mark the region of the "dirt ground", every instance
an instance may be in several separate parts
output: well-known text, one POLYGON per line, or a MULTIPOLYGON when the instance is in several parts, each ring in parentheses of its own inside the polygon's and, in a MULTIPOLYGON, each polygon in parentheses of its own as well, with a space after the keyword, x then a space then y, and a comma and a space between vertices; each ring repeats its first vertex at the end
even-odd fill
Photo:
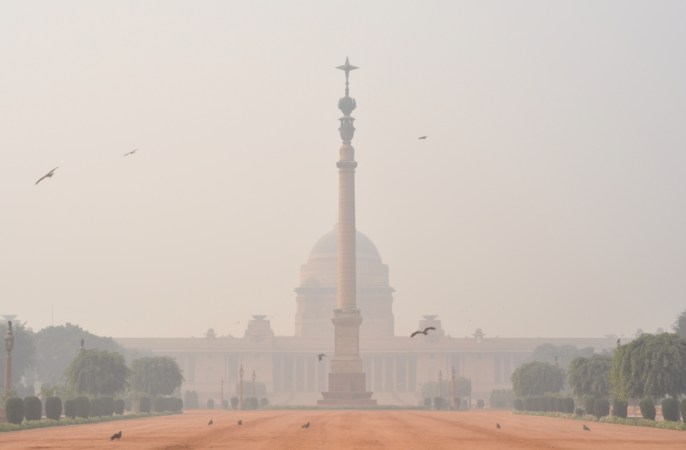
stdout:
POLYGON ((335 450, 340 449, 410 449, 414 450, 461 449, 595 449, 612 450, 651 449, 686 449, 686 432, 587 422, 592 431, 582 431, 582 422, 555 418, 514 415, 507 411, 440 412, 424 411, 328 411, 310 410, 278 411, 218 411, 202 410, 178 415, 0 433, 0 450, 27 449, 234 449, 299 449, 335 450), (120 441, 110 441, 109 436, 121 429, 123 436, 120 441), (237 426, 238 418, 243 420, 243 426, 237 426), (308 422, 311 426, 306 429, 301 426, 308 422), (214 423, 208 426, 210 418, 214 423))

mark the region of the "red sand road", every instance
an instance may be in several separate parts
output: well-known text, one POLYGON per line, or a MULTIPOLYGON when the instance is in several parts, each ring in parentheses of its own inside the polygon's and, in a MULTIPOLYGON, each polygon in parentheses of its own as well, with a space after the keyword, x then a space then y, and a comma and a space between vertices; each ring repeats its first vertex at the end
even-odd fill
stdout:
POLYGON ((580 421, 553 418, 515 415, 505 411, 442 412, 424 411, 336 411, 328 410, 254 411, 250 412, 202 410, 178 415, 0 433, 0 450, 27 449, 241 449, 298 449, 336 450, 341 449, 410 449, 414 450, 461 449, 587 449, 618 450, 647 449, 651 450, 686 449, 686 432, 588 422, 591 432, 584 432, 580 421), (120 430, 124 433, 121 441, 110 442, 109 436, 120 430), (308 430, 300 427, 308 421, 312 424, 308 430), (241 427, 235 423, 240 417, 244 421, 241 427), (206 425, 211 417, 215 423, 211 426, 206 425), (496 421, 503 426, 496 430, 496 421))

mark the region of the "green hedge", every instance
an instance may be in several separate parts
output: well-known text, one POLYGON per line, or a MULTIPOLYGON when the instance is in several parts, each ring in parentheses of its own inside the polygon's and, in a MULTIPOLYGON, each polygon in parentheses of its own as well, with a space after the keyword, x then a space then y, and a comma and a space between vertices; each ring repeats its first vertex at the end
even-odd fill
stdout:
POLYGON ((627 418, 628 406, 627 402, 621 399, 614 399, 612 409, 612 415, 616 417, 623 418, 627 418))
POLYGON ((682 399, 680 403, 680 410, 682 419, 686 424, 686 399, 682 399))
POLYGON ((24 398, 24 413, 26 420, 41 420, 42 416, 42 402, 38 397, 34 396, 28 396, 24 398))
POLYGON ((183 402, 180 398, 168 397, 156 397, 153 403, 153 408, 155 412, 181 412, 183 408, 183 402))
POLYGON ((64 402, 64 409, 65 417, 72 419, 75 419, 76 415, 76 401, 73 399, 69 399, 64 402))
POLYGON ((214 400, 210 398, 210 399, 207 400, 206 405, 207 409, 214 409, 214 400))
POLYGON ((602 417, 608 416, 610 412, 610 407, 608 399, 596 399, 594 403, 593 414, 599 419, 602 417))
POLYGON ((654 403, 651 399, 643 399, 639 404, 641 412, 643 418, 651 420, 655 420, 656 414, 656 409, 654 403))
POLYGON ((24 418, 24 400, 20 398, 16 397, 12 397, 7 399, 5 403, 5 410, 7 419, 9 423, 16 424, 21 424, 24 418))
POLYGON ((114 413, 119 415, 123 415, 125 408, 125 401, 122 399, 116 399, 114 402, 114 413))
POLYGON ((667 398, 662 401, 662 413, 664 420, 676 422, 680 420, 679 407, 679 402, 674 398, 667 398))
POLYGON ((91 403, 89 398, 85 396, 80 396, 75 399, 76 404, 75 413, 77 417, 84 418, 88 418, 91 414, 91 403))
POLYGON ((138 411, 141 413, 150 413, 151 411, 151 399, 147 397, 143 397, 139 399, 139 406, 138 411))
POLYGON ((62 409, 62 403, 59 397, 52 396, 47 398, 44 405, 45 409, 45 414, 48 419, 57 420, 61 419, 62 409))

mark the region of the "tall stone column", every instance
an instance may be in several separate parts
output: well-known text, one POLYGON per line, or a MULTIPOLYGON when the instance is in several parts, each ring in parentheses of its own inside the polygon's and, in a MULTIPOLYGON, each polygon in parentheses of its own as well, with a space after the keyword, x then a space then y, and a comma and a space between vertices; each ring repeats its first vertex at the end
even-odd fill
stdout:
POLYGON ((337 68, 345 71, 346 77, 345 97, 340 99, 338 105, 343 114, 340 120, 339 130, 342 142, 339 152, 339 160, 337 164, 339 175, 338 257, 337 306, 333 313, 335 354, 331 361, 331 367, 329 375, 329 391, 322 393, 324 399, 317 403, 328 405, 372 405, 377 403, 371 399, 372 393, 366 391, 362 360, 359 354, 359 328, 362 321, 362 316, 356 304, 356 236, 355 213, 355 169, 357 165, 354 159, 354 149, 351 143, 355 129, 353 123, 355 119, 350 115, 356 107, 355 99, 349 96, 349 72, 356 69, 346 57, 346 64, 337 68))

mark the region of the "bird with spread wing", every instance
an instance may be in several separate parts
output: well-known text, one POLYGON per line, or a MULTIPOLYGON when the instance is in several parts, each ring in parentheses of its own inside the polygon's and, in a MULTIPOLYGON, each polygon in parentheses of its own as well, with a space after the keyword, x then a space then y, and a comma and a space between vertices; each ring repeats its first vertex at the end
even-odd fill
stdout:
POLYGON ((428 331, 432 331, 431 330, 435 331, 436 329, 435 327, 429 326, 431 327, 427 327, 422 331, 419 330, 414 332, 411 334, 411 338, 415 337, 416 335, 421 334, 428 335, 428 331))
POLYGON ((36 185, 46 178, 51 178, 54 174, 54 172, 59 168, 57 167, 56 167, 50 171, 46 174, 44 175, 35 182, 36 185))

